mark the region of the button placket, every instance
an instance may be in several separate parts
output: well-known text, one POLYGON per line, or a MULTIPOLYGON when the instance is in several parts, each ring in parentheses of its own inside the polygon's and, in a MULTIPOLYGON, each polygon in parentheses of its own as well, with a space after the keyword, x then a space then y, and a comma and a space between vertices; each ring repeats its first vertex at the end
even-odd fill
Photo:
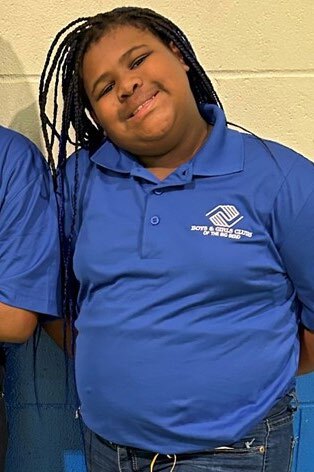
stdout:
POLYGON ((153 259, 161 257, 160 248, 160 235, 163 230, 162 225, 162 210, 164 203, 160 200, 160 196, 156 195, 154 189, 147 196, 147 201, 145 211, 143 226, 143 232, 141 254, 141 258, 151 258, 153 259))

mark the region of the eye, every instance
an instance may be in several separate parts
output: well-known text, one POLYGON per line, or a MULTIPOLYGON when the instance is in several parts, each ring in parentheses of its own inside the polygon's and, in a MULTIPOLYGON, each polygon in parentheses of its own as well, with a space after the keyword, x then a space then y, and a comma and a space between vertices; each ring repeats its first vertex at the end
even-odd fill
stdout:
POLYGON ((144 55, 143 55, 139 57, 131 64, 130 68, 133 69, 138 67, 149 55, 150 54, 146 54, 144 55))
POLYGON ((114 84, 112 83, 108 85, 103 89, 101 90, 97 98, 97 100, 98 100, 105 95, 107 95, 113 88, 114 84))

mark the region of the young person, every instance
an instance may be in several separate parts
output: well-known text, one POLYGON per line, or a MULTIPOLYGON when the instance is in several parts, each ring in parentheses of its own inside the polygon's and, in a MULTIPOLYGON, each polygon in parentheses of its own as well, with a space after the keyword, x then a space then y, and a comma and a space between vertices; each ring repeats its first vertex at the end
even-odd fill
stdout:
POLYGON ((76 376, 82 416, 86 426, 88 471, 142 470, 192 472, 200 470, 288 472, 294 445, 292 419, 295 378, 299 360, 298 329, 306 330, 303 371, 313 369, 314 292, 313 288, 314 232, 314 165, 287 147, 229 129, 220 101, 183 32, 169 20, 148 9, 125 7, 72 22, 57 35, 48 53, 40 84, 40 102, 43 131, 51 164, 56 140, 58 145, 58 189, 64 271, 64 308, 77 329, 76 352, 76 376), (49 92, 54 98, 52 118, 47 113, 49 92), (70 142, 75 145, 74 155, 68 160, 70 142), (63 103, 58 103, 59 86, 62 90, 63 103), (57 127, 59 109, 62 113, 61 127, 57 127))
POLYGON ((0 126, 0 471, 4 470, 5 453, 7 438, 3 385, 5 357, 3 342, 23 343, 31 336, 36 326, 39 313, 58 317, 58 304, 59 242, 56 205, 49 168, 38 149, 28 139, 16 132, 0 126))

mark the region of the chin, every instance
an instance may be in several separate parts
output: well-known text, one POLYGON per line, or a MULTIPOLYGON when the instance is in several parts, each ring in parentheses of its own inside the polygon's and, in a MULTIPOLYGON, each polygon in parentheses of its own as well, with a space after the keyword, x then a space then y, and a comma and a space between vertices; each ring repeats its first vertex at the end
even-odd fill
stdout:
POLYGON ((167 137, 175 127, 175 121, 173 116, 165 116, 163 113, 161 116, 147 117, 148 118, 139 129, 137 135, 139 139, 143 139, 146 141, 157 141, 167 137))
MULTIPOLYGON (((168 114, 155 110, 150 115, 145 117, 142 122, 137 124, 137 126, 130 129, 125 129, 120 135, 112 136, 112 141, 118 146, 129 151, 130 152, 135 154, 140 150, 147 149, 149 152, 149 147, 146 146, 153 143, 159 144, 165 139, 165 144, 169 139, 173 141, 172 131, 176 129, 175 122, 176 122, 174 114, 170 111, 168 114)), ((156 149, 151 149, 151 151, 156 151, 156 149)))

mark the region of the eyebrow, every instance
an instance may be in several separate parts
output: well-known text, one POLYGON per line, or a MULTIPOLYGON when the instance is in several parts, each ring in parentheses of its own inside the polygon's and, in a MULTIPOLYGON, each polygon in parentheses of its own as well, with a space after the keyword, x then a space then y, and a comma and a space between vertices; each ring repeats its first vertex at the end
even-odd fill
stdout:
MULTIPOLYGON (((141 45, 135 46, 131 48, 124 53, 123 53, 118 62, 121 63, 125 61, 133 52, 144 47, 147 47, 146 43, 141 45)), ((93 95, 98 84, 106 80, 109 75, 111 75, 107 72, 104 72, 98 77, 93 85, 92 89, 92 93, 93 95)))

